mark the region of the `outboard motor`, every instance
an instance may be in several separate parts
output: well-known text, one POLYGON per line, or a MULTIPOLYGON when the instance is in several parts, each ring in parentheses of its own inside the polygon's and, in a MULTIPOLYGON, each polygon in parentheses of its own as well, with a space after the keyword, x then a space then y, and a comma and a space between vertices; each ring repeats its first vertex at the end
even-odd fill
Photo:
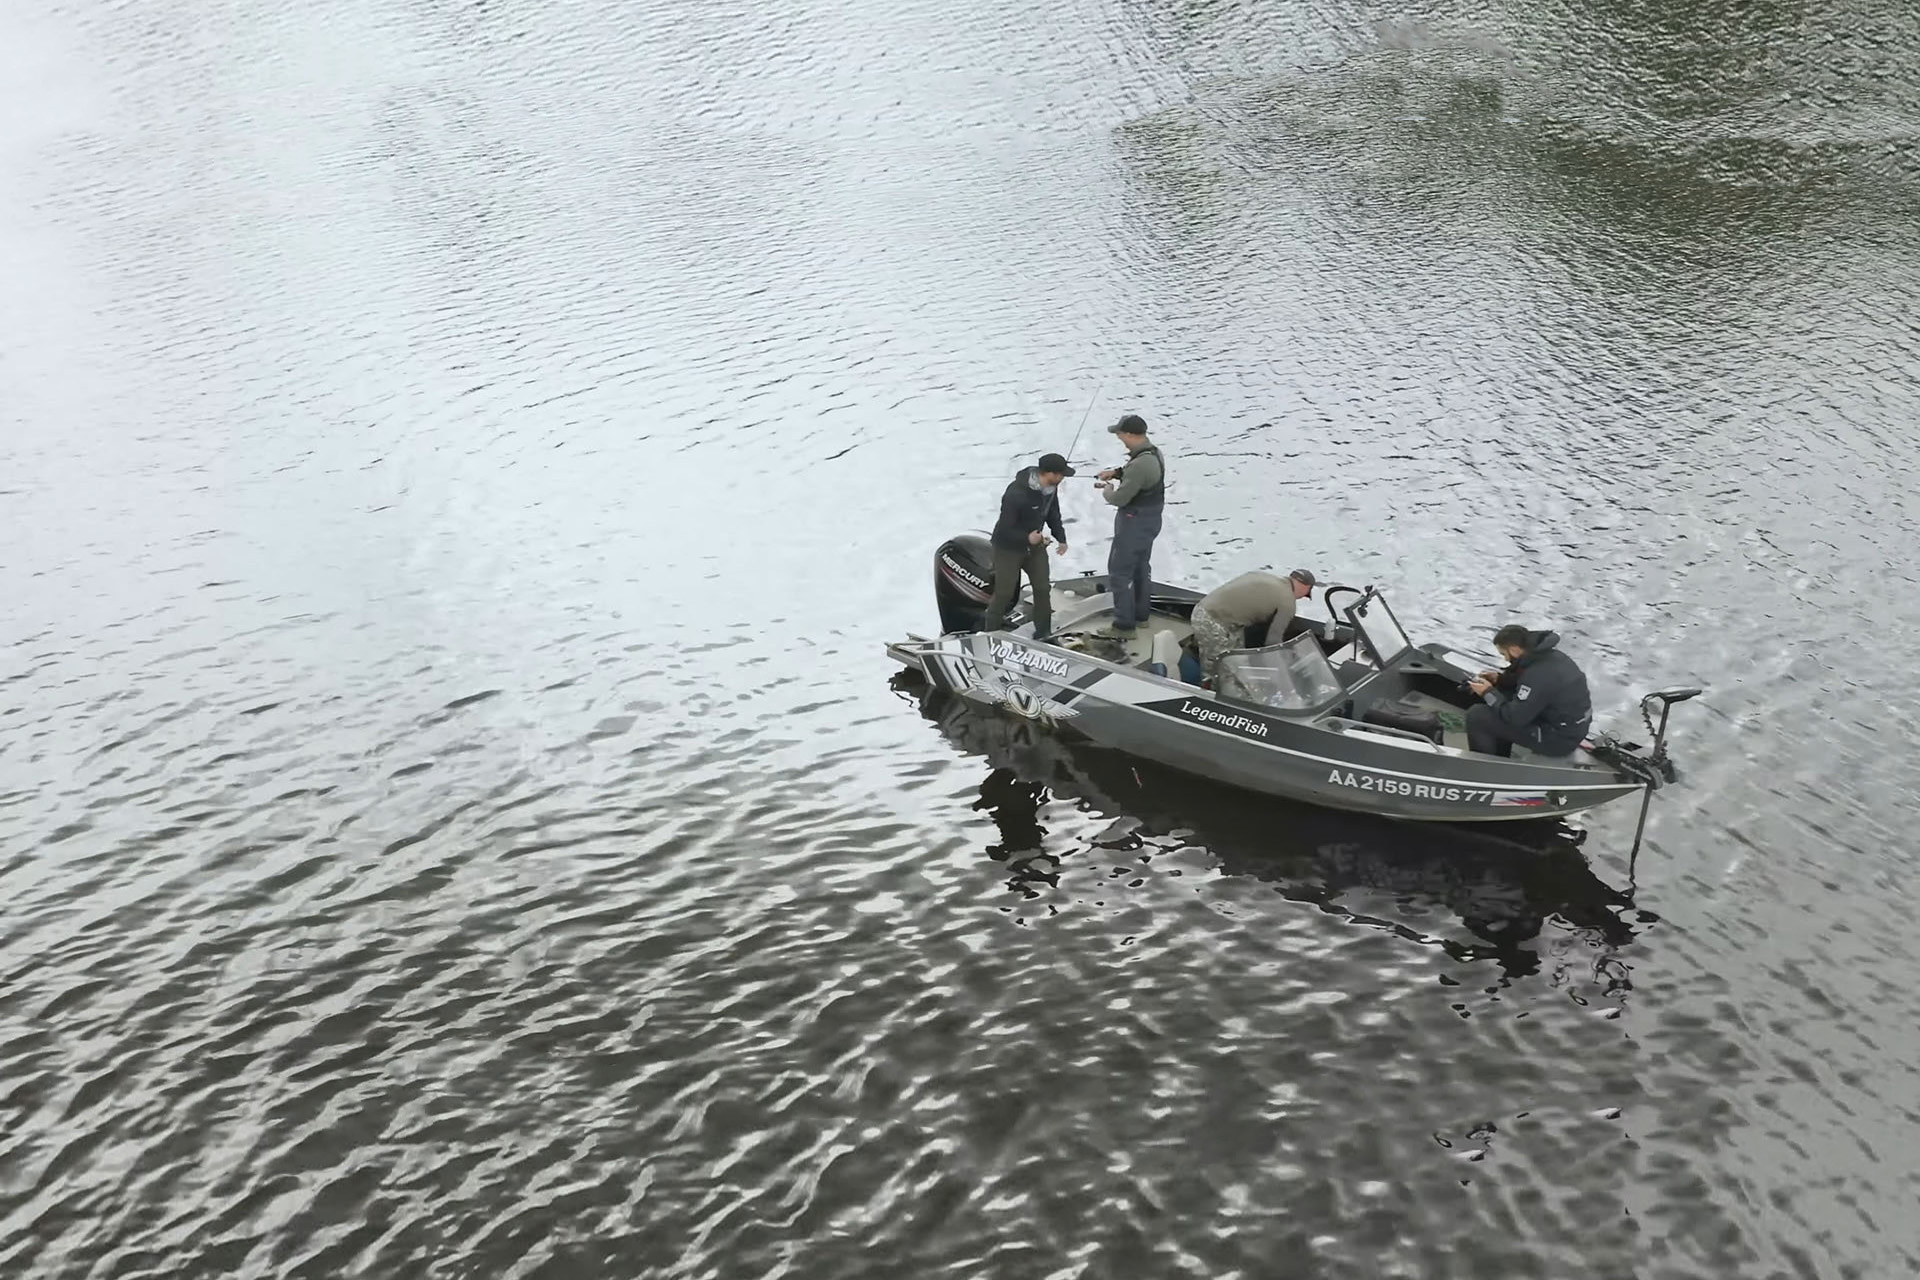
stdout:
POLYGON ((951 538, 940 547, 935 556, 936 598, 943 634, 959 631, 977 631, 981 629, 992 592, 992 549, 988 538, 977 534, 963 534, 951 538))

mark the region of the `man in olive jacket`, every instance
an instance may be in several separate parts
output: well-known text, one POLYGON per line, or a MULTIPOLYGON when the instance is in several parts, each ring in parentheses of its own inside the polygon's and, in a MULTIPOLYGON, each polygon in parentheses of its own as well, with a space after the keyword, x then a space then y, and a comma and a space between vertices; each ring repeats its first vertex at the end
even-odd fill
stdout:
POLYGON ((1577 664, 1557 647, 1559 638, 1554 631, 1532 631, 1520 626, 1506 626, 1494 635, 1495 648, 1511 663, 1503 672, 1484 671, 1469 686, 1483 701, 1467 711, 1466 728, 1470 750, 1510 757, 1512 744, 1521 743, 1537 755, 1556 758, 1569 756, 1580 746, 1592 722, 1588 681, 1577 664))
POLYGON ((1161 530, 1166 484, 1164 460, 1158 447, 1149 441, 1146 422, 1138 415, 1128 413, 1109 429, 1129 451, 1125 466, 1101 471, 1097 477, 1109 503, 1117 507, 1109 559, 1109 586, 1113 599, 1113 631, 1128 636, 1149 617, 1150 561, 1153 542, 1161 530))
POLYGON ((1317 580, 1309 570, 1296 569, 1284 578, 1263 570, 1245 572, 1205 595, 1192 609, 1191 621, 1204 679, 1216 679, 1220 658, 1227 652, 1248 647, 1247 632, 1257 625, 1261 628, 1262 644, 1277 644, 1287 638, 1286 629, 1296 616, 1297 601, 1309 595, 1317 580))
POLYGON ((1051 631, 1050 571, 1046 559, 1046 537, 1043 526, 1053 530, 1057 554, 1064 555, 1068 546, 1059 509, 1057 487, 1064 478, 1077 474, 1061 455, 1051 452, 1040 457, 1036 466, 1021 469, 1003 495, 1000 514, 991 534, 993 591, 983 623, 983 631, 1000 630, 1017 595, 1023 569, 1032 588, 1034 637, 1045 638, 1051 631))

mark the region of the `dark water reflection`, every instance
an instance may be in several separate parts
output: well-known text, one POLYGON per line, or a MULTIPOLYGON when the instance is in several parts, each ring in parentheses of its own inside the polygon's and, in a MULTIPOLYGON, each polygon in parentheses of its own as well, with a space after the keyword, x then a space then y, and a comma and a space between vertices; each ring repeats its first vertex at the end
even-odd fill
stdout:
MULTIPOLYGON (((1422 945, 1436 945, 1456 961, 1492 960, 1509 979, 1539 972, 1541 935, 1550 920, 1580 943, 1612 956, 1657 916, 1632 906, 1631 892, 1602 883, 1579 851, 1587 832, 1560 822, 1429 828, 1267 801, 1085 744, 1064 742, 1010 717, 984 714, 904 673, 894 681, 950 743, 990 764, 973 807, 990 816, 999 838, 984 853, 1007 866, 1009 887, 1031 901, 1059 888, 1071 852, 1050 846, 1039 812, 1055 799, 1072 802, 1080 812, 1112 820, 1083 851, 1129 854, 1141 868, 1182 851, 1205 850, 1218 873, 1264 880, 1290 901, 1315 905, 1422 945), (1424 933, 1408 924, 1437 908, 1456 916, 1471 940, 1424 933), (1383 917, 1341 907, 1346 897, 1392 901, 1394 910, 1383 917)), ((1126 876, 1134 868, 1119 864, 1104 870, 1108 880, 1126 876)), ((1631 989, 1621 975, 1607 995, 1631 989)))
MULTIPOLYGON (((1884 1277, 1920 1273, 1908 1152, 1920 1138, 1913 831, 1920 312, 1920 16, 1897 4, 1255 5, 1097 0, 1037 8, 158 4, 27 4, 0 46, 0 504, 0 1275, 1884 1277), (1272 561, 1385 584, 1410 629, 1449 641, 1517 617, 1555 625, 1588 668, 1607 719, 1660 683, 1706 684, 1674 730, 1686 784, 1661 797, 1630 886, 1630 810, 1524 848, 1251 802, 904 697, 879 643, 933 624, 926 562, 942 537, 981 524, 1015 461, 1066 444, 1095 394, 1097 414, 1146 412, 1174 468, 1160 572, 1199 583, 1272 561)), ((1102 563, 1104 510, 1073 488, 1069 573, 1102 563)))

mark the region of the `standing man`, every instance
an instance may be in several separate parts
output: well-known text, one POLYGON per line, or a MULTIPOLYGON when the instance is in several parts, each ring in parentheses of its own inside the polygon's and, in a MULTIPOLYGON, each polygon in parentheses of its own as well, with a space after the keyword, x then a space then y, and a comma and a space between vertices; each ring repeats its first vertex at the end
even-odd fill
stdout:
POLYGON ((1003 495, 999 517, 991 534, 993 591, 983 622, 983 631, 999 630, 1018 593, 1023 569, 1032 588, 1035 639, 1044 638, 1051 632, 1050 570, 1045 558, 1046 536, 1042 525, 1050 527, 1056 540, 1056 553, 1064 555, 1068 547, 1055 490, 1063 478, 1077 474, 1061 455, 1051 452, 1040 457, 1036 466, 1021 469, 1003 495))
POLYGON ((1160 451, 1147 438, 1147 425, 1140 416, 1128 413, 1109 429, 1126 446, 1129 456, 1125 466, 1101 471, 1097 477, 1109 503, 1117 507, 1108 567, 1110 588, 1113 598, 1113 631, 1129 636, 1148 618, 1150 591, 1150 558, 1153 541, 1160 531, 1165 492, 1165 469, 1160 451))
POLYGON ((1205 595, 1192 610, 1193 633, 1198 647, 1203 679, 1214 679, 1221 654, 1246 647, 1246 630, 1258 624, 1265 625, 1265 644, 1278 643, 1295 616, 1297 600, 1308 596, 1317 581, 1309 570, 1296 569, 1284 578, 1266 571, 1252 571, 1238 576, 1205 595))
POLYGON ((1576 662, 1557 648, 1558 634, 1512 625, 1501 628, 1494 636, 1495 649, 1511 663, 1504 672, 1483 671, 1469 686, 1483 701, 1468 710, 1465 724, 1471 751, 1510 757, 1512 744, 1521 743, 1538 755, 1553 758, 1569 757, 1582 742, 1592 720, 1588 682, 1576 662))

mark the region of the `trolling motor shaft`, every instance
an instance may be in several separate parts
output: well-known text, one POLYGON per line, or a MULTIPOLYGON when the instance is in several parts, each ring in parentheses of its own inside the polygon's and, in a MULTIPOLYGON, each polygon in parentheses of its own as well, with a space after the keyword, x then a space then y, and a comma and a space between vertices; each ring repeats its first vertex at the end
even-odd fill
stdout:
MULTIPOLYGON (((1628 750, 1618 750, 1610 760, 1624 774, 1639 778, 1644 784, 1643 801, 1629 858, 1629 879, 1633 880, 1653 794, 1663 782, 1674 782, 1678 774, 1664 747, 1669 719, 1673 705, 1699 697, 1704 690, 1697 687, 1676 687, 1651 692, 1641 699, 1642 717, 1654 739, 1651 750, 1644 758, 1628 750), (1656 701, 1661 704, 1661 714, 1656 728, 1649 710, 1650 704, 1656 701)), ((1613 744, 1617 749, 1625 744, 1613 744)))

